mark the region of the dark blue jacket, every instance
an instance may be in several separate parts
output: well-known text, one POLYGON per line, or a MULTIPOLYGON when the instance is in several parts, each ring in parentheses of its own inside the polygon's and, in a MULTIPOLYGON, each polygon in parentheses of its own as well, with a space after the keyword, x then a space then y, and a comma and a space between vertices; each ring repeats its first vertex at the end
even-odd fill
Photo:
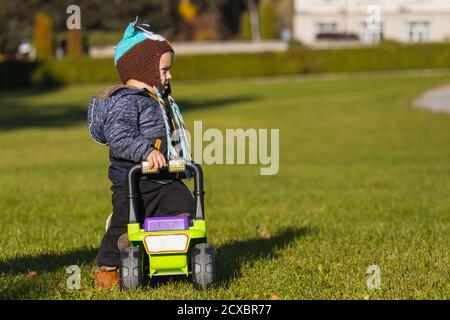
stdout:
MULTIPOLYGON (((160 138, 161 144, 159 149, 163 155, 167 155, 167 138, 161 109, 157 100, 146 90, 119 85, 111 87, 91 98, 88 108, 88 127, 90 135, 97 143, 109 146, 109 155, 111 163, 109 170, 109 179, 114 183, 126 181, 127 172, 133 165, 146 159, 150 152, 154 150, 156 140, 160 138)), ((176 175, 164 173, 160 173, 151 177, 156 180, 167 179, 173 179, 176 175)))

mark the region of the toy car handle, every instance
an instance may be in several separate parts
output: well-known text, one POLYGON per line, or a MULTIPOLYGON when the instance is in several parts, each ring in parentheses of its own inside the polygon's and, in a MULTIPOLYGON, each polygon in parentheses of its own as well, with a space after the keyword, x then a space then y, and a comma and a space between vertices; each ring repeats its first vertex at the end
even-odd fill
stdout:
MULTIPOLYGON (((187 169, 194 175, 194 189, 193 193, 195 198, 195 218, 198 220, 204 220, 204 199, 203 178, 203 172, 201 166, 193 161, 177 160, 170 160, 168 166, 163 167, 161 170, 166 170, 170 172, 183 172, 187 169)), ((151 169, 149 162, 144 161, 144 162, 135 165, 129 169, 127 182, 128 186, 129 210, 129 219, 130 223, 137 223, 137 199, 136 182, 139 175, 146 174, 153 174, 161 172, 152 168, 151 169)))

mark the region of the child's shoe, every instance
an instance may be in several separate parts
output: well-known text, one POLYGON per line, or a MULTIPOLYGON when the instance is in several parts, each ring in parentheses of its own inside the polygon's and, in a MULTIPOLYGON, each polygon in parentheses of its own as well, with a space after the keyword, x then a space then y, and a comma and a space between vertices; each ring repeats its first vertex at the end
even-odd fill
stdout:
POLYGON ((118 270, 118 268, 114 267, 109 267, 103 266, 98 268, 95 272, 95 284, 96 288, 99 288, 110 289, 115 285, 119 286, 120 282, 120 276, 118 270))

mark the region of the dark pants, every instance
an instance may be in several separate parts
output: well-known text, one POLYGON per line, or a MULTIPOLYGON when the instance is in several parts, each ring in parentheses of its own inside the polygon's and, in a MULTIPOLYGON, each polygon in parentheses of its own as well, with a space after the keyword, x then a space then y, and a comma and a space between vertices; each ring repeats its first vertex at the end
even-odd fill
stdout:
MULTIPOLYGON (((169 184, 162 184, 150 181, 147 176, 143 176, 140 181, 138 189, 139 194, 138 201, 138 219, 142 223, 145 217, 153 216, 164 216, 179 215, 185 213, 192 213, 194 208, 194 200, 191 192, 181 180, 175 180, 169 184)), ((120 253, 117 244, 118 238, 123 234, 127 232, 127 225, 129 222, 129 207, 126 182, 112 184, 111 190, 113 191, 112 198, 113 213, 110 226, 103 238, 101 242, 99 251, 96 259, 99 266, 119 267, 120 261, 120 253)))

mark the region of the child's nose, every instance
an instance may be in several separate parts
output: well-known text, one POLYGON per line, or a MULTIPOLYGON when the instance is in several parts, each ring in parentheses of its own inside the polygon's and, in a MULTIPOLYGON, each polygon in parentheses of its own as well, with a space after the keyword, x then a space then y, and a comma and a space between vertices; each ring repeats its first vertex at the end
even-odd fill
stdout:
POLYGON ((172 78, 171 74, 169 71, 167 74, 167 78, 166 76, 167 80, 171 80, 172 78))

